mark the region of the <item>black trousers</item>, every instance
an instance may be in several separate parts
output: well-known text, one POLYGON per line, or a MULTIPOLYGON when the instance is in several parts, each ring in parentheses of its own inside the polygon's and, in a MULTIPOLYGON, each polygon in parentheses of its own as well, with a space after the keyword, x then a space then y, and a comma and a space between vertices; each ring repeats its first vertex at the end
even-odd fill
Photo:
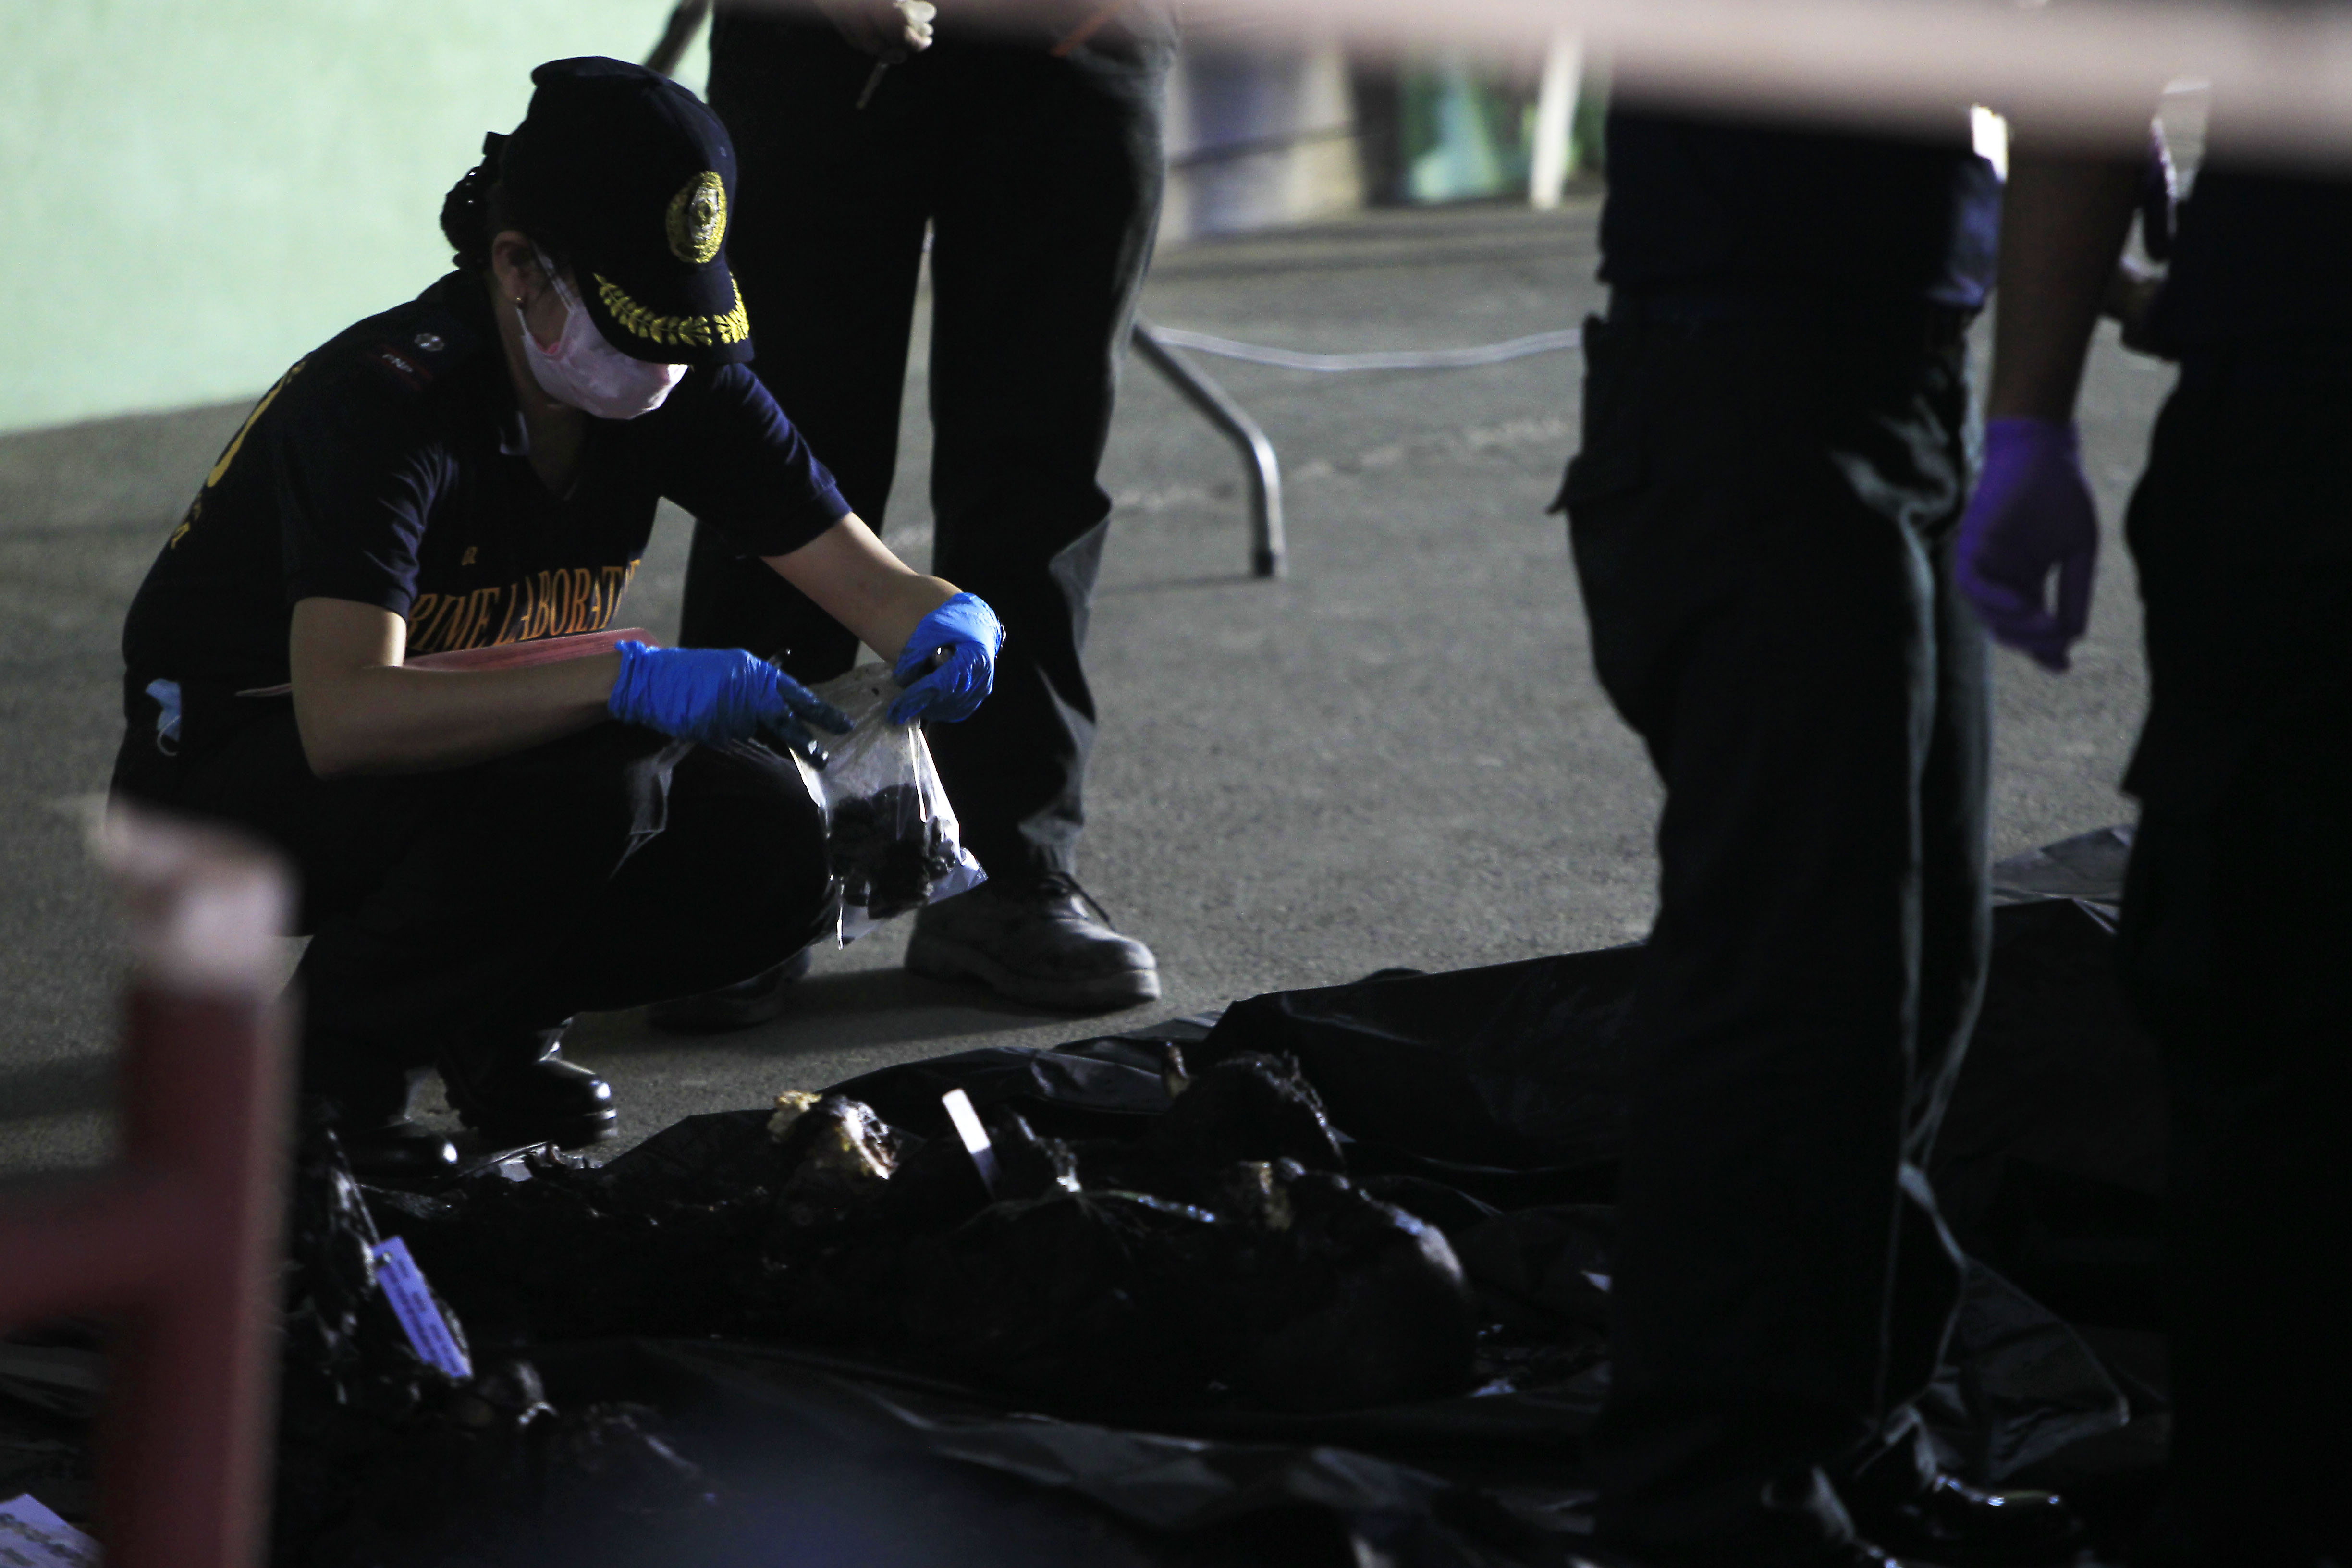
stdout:
POLYGON ((469 1062, 536 1046, 536 1034, 584 1009, 616 1009, 728 984, 764 970, 814 939, 828 890, 822 816, 790 765, 714 752, 614 722, 488 763, 425 773, 321 781, 310 771, 289 710, 257 721, 194 756, 158 757, 148 727, 134 722, 116 767, 115 788, 168 809, 243 826, 276 845, 299 869, 302 930, 312 936, 296 980, 303 1004, 303 1086, 358 1121, 393 1112, 405 1100, 408 1072, 447 1058, 469 1062))
MULTIPOLYGON (((1108 28, 1064 59, 1049 58, 1048 40, 982 34, 949 16, 933 48, 886 72, 863 110, 856 107, 875 66, 816 16, 721 10, 713 31, 710 100, 738 147, 741 189, 728 243, 754 328, 759 373, 867 523, 881 528, 895 467, 906 358, 927 224, 931 240, 934 570, 993 605, 1009 631, 992 698, 972 719, 932 731, 931 742, 971 849, 1000 879, 1073 868, 1097 711, 1081 658, 1111 502, 1097 480, 1127 333, 1153 241, 1163 179, 1160 127, 1169 34, 1108 28)), ((698 528, 686 590, 683 640, 775 654, 796 678, 816 681, 849 668, 856 639, 757 560, 734 557, 713 530, 698 528)))
POLYGON ((2343 1251, 2352 1241, 2352 344, 2311 345, 2308 361, 2240 354, 2193 355, 2159 422, 2127 524, 2144 596, 2152 704, 2127 785, 2144 806, 2127 879, 2121 945, 2125 983, 2143 1024, 2164 1047, 2172 1102, 2170 1257, 2176 1545, 2195 1563, 2310 1565, 2324 1553, 2351 1562, 2352 1341, 2343 1323, 2343 1251))
POLYGON ((1958 1298, 1958 1268, 1921 1171, 1976 1013, 1987 962, 1987 658, 1981 631, 1953 589, 1947 544, 1965 495, 1963 318, 1916 307, 1802 306, 1724 319, 1680 318, 1621 300, 1610 321, 1588 323, 1584 442, 1562 489, 1601 681, 1647 746, 1664 784, 1660 912, 1635 1000, 1636 1057, 1613 1294, 1613 1384, 1593 1438, 1601 1531, 1627 1548, 1760 1566, 1814 1541, 1832 1504, 1804 1500, 1813 1466, 1834 1474, 1882 1457, 1934 1372, 1958 1298))

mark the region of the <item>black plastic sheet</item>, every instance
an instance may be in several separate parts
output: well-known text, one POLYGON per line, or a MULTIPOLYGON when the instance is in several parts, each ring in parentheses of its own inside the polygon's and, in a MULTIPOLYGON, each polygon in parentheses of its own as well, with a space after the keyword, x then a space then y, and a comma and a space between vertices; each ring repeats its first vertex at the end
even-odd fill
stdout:
MULTIPOLYGON (((1485 1565, 1562 1563, 1588 1529, 1580 1441, 1608 1387, 1604 1334, 1612 1214, 1600 1203, 1496 1207, 1422 1178, 1376 1177, 1416 1196, 1452 1239, 1480 1304, 1482 1384, 1448 1397, 1317 1412, 1255 1407, 1247 1401, 1104 1409, 1101 1389, 1034 1384, 1022 1398, 943 1376, 870 1346, 853 1354, 747 1339, 537 1343, 552 1397, 639 1400, 676 1427, 681 1458, 737 1488, 708 1519, 684 1524, 705 1562, 729 1563, 752 1522, 740 1494, 782 1497, 846 1453, 863 1454, 879 1474, 981 1471, 1014 1493, 962 1496, 950 1506, 1021 1537, 1069 1523, 1017 1500, 1026 1488, 1080 1501, 1121 1521, 1120 1552, 1139 1561, 1181 1561, 1245 1520, 1269 1532, 1304 1514, 1318 1521, 1291 1559, 1485 1565)), ((1990 1268, 1976 1267, 1931 1421, 1952 1465, 1979 1480, 1997 1481, 2127 1419, 2128 1401, 2080 1335, 1990 1268)), ((686 1214, 714 1258, 734 1249, 709 1237, 748 1232, 739 1215, 701 1232, 733 1198, 773 1185, 789 1149, 768 1136, 764 1111, 690 1118, 596 1173, 548 1171, 526 1184, 478 1176, 474 1194, 386 1200, 387 1220, 439 1267, 462 1311, 480 1283, 481 1261, 439 1245, 467 1229, 467 1207, 572 1204, 635 1222, 686 1214)), ((854 1084, 913 1111, 958 1087, 999 1115, 1022 1105, 1077 1129, 1119 1121, 1138 1139, 1164 1120, 1140 1108, 1166 1093, 1163 1041, 1136 1037, 1080 1042, 1057 1052, 984 1051, 893 1069, 854 1084)), ((647 1273, 625 1262, 646 1234, 623 1226, 620 1255, 591 1247, 569 1275, 542 1259, 520 1269, 550 1279, 531 1300, 604 1290, 592 1275, 647 1273)), ((694 1300, 702 1286, 665 1268, 675 1300, 694 1300)), ((858 1551, 878 1562, 898 1548, 861 1535, 858 1551)), ((1138 1339, 1134 1357, 1169 1354, 1165 1337, 1138 1339)), ((625 1319, 641 1282, 624 1280, 615 1311, 625 1319)), ((987 1289, 958 1277, 949 1297, 987 1289)), ((528 1310, 515 1320, 545 1337, 528 1310)))
POLYGON ((1335 1123, 1360 1142, 1385 1145, 1427 1161, 1518 1170, 1589 1166, 1616 1159, 1623 1135, 1624 1023, 1642 955, 1640 947, 1624 947, 1444 973, 1375 978, 1348 985, 1259 996, 1234 1005, 1196 1050, 1203 1061, 1246 1050, 1294 1055, 1324 1099, 1335 1123))
MULTIPOLYGON (((1517 1561, 1496 1553, 1533 1545, 1528 1527, 1479 1507, 1473 1492, 1426 1470, 1346 1447, 1296 1440, 1239 1440, 1125 1428, 1003 1410, 976 1392, 912 1378, 882 1367, 775 1347, 676 1343, 642 1346, 643 1370, 699 1384, 706 1397, 762 1405, 840 1448, 869 1456, 922 1455, 1076 1496, 1151 1531, 1189 1534, 1305 1508, 1331 1517, 1334 1541, 1413 1546, 1402 1560, 1428 1564, 1517 1561)), ((553 1364, 559 1384, 571 1371, 561 1357, 553 1364)))
POLYGON ((865 1102, 889 1123, 928 1138, 949 1136, 950 1129, 940 1100, 950 1089, 961 1088, 982 1111, 1002 1105, 1017 1110, 1040 1132, 1055 1136, 1132 1133, 1142 1118, 1158 1117, 1171 1107, 1162 1044, 1177 1043, 1189 1052, 1213 1030, 1213 1019, 1175 1019, 1155 1029, 1079 1041, 1048 1053, 1020 1047, 986 1047, 887 1068, 834 1085, 824 1092, 865 1102))
POLYGON ((2153 1328, 2159 1323, 2158 1236, 2168 1137, 2166 1093, 2159 1050, 2131 1017, 2115 970, 2115 929, 2130 830, 2111 827, 2026 853, 1995 866, 1994 953, 1984 1007, 1938 1140, 1933 1175, 1944 1215, 1963 1245, 2063 1314, 2079 1321, 2153 1328))
MULTIPOLYGON (((1931 1174, 1945 1218, 1966 1248, 2067 1312, 2107 1321, 2151 1325, 2156 1320, 2156 1199, 2162 1187, 2166 1131, 2163 1079, 2155 1046, 2132 1020, 2114 973, 2114 930, 2130 833, 2111 827, 2026 853, 1996 866, 1992 960, 1981 1015, 1942 1125, 1931 1174)), ((1608 1198, 1624 1132, 1624 1022, 1642 952, 1638 945, 1433 975, 1388 975, 1339 986, 1270 994, 1235 1004, 1188 1056, 1204 1061, 1235 1050, 1294 1055, 1350 1139, 1353 1168, 1416 1173, 1505 1206, 1608 1198)))
MULTIPOLYGON (((306 1153, 293 1226, 278 1560, 283 1565, 742 1563, 1398 1564, 1398 1568, 1534 1568, 1565 1562, 1590 1528, 1581 1442, 1606 1394, 1613 1166, 1623 1140, 1624 1024, 1641 950, 1623 948, 1432 976, 1393 973, 1043 1051, 994 1047, 891 1068, 844 1083, 775 1136, 767 1108, 688 1118, 596 1171, 537 1155, 482 1165, 431 1194, 362 1190, 316 1144, 306 1153), (1313 1302, 1434 1247, 1440 1236, 1475 1333, 1466 1363, 1414 1397, 1319 1398, 1245 1375, 1234 1347, 1287 1342, 1303 1366, 1335 1331, 1313 1302), (449 1378, 417 1357, 372 1285, 370 1248, 393 1234, 405 1241, 473 1348, 474 1376, 449 1378), (1255 1161, 1266 1202, 1327 1203, 1332 1230, 1316 1247, 1269 1244, 1226 1182, 1255 1161), (951 1134, 941 1095, 965 1092, 998 1143, 1003 1189, 992 1195, 951 1134), (1294 1065, 1331 1120, 1304 1119, 1260 1057, 1294 1065)), ((2120 839, 2074 840, 2003 866, 1991 988, 1937 1172, 1943 1200, 1977 1258, 1929 1424, 1953 1468, 1982 1482, 2028 1474, 2116 1434, 2150 1391, 2111 1370, 2061 1311, 2111 1324, 2145 1314, 2162 1145, 2151 1053, 2126 1019, 2106 967, 2120 839)), ((11 1463, 56 1467, 50 1413, 22 1407, 11 1463)))
POLYGON ((726 1495, 724 1506, 676 1533, 666 1563, 689 1560, 704 1568, 830 1563, 1100 1568, 1354 1568, 1367 1561, 1445 1568, 1562 1562, 1547 1542, 1578 1540, 1573 1506, 1561 1515, 1551 1492, 1496 1499, 1412 1466, 1333 1447, 1280 1441, 1229 1441, 1051 1419, 1009 1410, 975 1391, 868 1363, 786 1347, 702 1342, 604 1342, 551 1347, 541 1355, 551 1398, 641 1401, 675 1415, 682 1443, 706 1459, 726 1495))
POLYGON ((2074 1444, 2124 1427, 2134 1412, 2123 1387, 2077 1331, 1981 1263, 1971 1261, 1964 1279, 1961 1304, 1947 1356, 1948 1366, 1928 1401, 1927 1415, 1948 1467, 1983 1484, 2000 1483, 2074 1444))
MULTIPOLYGON (((425 1199, 362 1189, 353 1179, 331 1133, 312 1129, 299 1153, 289 1236, 271 1561, 284 1568, 559 1562, 613 1542, 641 1551, 714 1501, 705 1475, 665 1442, 662 1417, 649 1407, 593 1401, 560 1411, 547 1402, 537 1368, 526 1358, 489 1345, 467 1346, 463 1321, 429 1285, 422 1310, 437 1313, 461 1354, 472 1351, 470 1375, 461 1376, 427 1360, 380 1288, 380 1215, 389 1223, 413 1216, 425 1199)), ((464 1186, 512 1185, 493 1170, 478 1170, 464 1186)))
MULTIPOLYGON (((1286 1065, 1236 1056, 1187 1079, 1173 1057, 1163 1067, 1185 1092, 1157 1115, 1123 1117, 1121 1137, 1042 1136, 999 1096, 987 1105, 996 1173, 992 1194, 959 1140, 887 1126, 861 1103, 833 1095, 794 1109, 778 1128, 760 1112, 694 1117, 598 1172, 543 1170, 528 1183, 487 1179, 386 1204, 404 1239, 470 1321, 535 1341, 622 1333, 725 1334, 873 1352, 1067 1410, 1189 1408, 1239 1400, 1271 1411, 1351 1408, 1456 1391, 1471 1377, 1475 1307, 1442 1228, 1345 1179, 1345 1155, 1311 1095, 1286 1065)), ((1028 1074, 1007 1074, 1002 1056, 979 1061, 974 1079, 1057 1083, 1060 1067, 1116 1065, 1031 1052, 1028 1074)), ((1131 1084, 1114 1080, 1100 1095, 1130 1099, 1131 1084)))

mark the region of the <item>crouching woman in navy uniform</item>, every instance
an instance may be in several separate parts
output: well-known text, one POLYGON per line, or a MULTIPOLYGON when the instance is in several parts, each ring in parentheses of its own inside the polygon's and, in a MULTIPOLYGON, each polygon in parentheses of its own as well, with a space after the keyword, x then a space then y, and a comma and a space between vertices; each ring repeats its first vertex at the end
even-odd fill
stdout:
POLYGON ((612 652, 520 668, 420 668, 410 658, 608 628, 666 495, 771 566, 898 668, 898 721, 961 719, 987 694, 1003 631, 984 603, 901 563, 846 507, 831 478, 750 371, 751 330, 724 255, 736 163, 725 131, 690 93, 641 68, 593 58, 541 66, 528 116, 452 193, 442 219, 460 267, 412 302, 354 325, 288 371, 226 448, 134 600, 124 634, 128 727, 113 784, 126 796, 257 829, 295 860, 303 877, 303 1082, 361 1165, 383 1173, 432 1172, 457 1156, 405 1116, 413 1074, 437 1066, 461 1116, 496 1139, 582 1144, 614 1131, 610 1088, 559 1051, 571 1016, 706 990, 763 972, 814 937, 828 891, 822 819, 795 768, 750 741, 822 755, 814 731, 846 728, 842 715, 746 651, 619 646, 612 652))

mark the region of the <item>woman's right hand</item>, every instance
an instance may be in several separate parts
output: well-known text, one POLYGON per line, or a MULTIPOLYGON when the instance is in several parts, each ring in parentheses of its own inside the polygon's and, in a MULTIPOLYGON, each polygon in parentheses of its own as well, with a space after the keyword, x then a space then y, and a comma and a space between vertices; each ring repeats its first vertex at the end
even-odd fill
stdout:
POLYGON ((838 734, 853 727, 848 716, 771 665, 740 649, 662 648, 631 641, 616 645, 622 664, 607 705, 614 719, 708 744, 773 737, 821 766, 826 756, 807 727, 811 724, 838 734))

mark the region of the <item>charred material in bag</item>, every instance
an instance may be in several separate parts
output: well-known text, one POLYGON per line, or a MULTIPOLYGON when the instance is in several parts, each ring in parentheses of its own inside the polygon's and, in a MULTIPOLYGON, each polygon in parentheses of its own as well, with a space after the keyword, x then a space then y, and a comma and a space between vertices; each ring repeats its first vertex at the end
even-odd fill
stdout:
MULTIPOLYGON (((297 1184, 289 1226, 288 1283, 285 1321, 289 1364, 324 1405, 395 1421, 430 1403, 451 1385, 450 1380, 418 1355, 379 1286, 374 1253, 383 1239, 362 1189, 352 1174, 333 1132, 315 1126, 306 1132, 297 1160, 303 1177, 297 1184)), ((453 1320, 450 1331, 463 1348, 462 1331, 453 1320)))
POLYGON ((1214 1205, 1221 1200, 1232 1166, 1287 1161, 1304 1169, 1344 1172, 1346 1159, 1318 1100, 1289 1060, 1249 1053, 1227 1058, 1193 1076, 1185 1074, 1181 1055, 1172 1044, 1165 1047, 1168 1081, 1184 1085, 1169 1110, 1152 1121, 1143 1137, 1073 1139, 1065 1146, 1076 1161, 1079 1184, 1090 1190, 1129 1188, 1184 1201, 1214 1205))
MULTIPOLYGON (((1362 1527, 1450 1561, 1556 1563, 1581 1549, 1586 1503, 1580 1439, 1606 1395, 1616 1215, 1608 1197, 1623 1137, 1622 1022, 1638 953, 1615 950, 1443 976, 1390 978, 1241 1003, 1214 1026, 1194 1017, 1042 1051, 995 1046, 874 1070, 827 1094, 683 1120, 595 1171, 535 1157, 479 1169, 430 1196, 365 1190, 313 1149, 299 1162, 281 1433, 278 1568, 707 1560, 681 1543, 697 1528, 734 1542, 782 1469, 740 1465, 740 1439, 864 1471, 884 1449, 1023 1483, 1154 1531, 1149 1561, 1228 1561, 1238 1535, 1181 1541, 1157 1532, 1237 1527, 1267 1562, 1306 1561, 1267 1521, 1314 1513, 1318 1547, 1362 1527), (377 1233, 397 1236, 466 1323, 478 1375, 458 1384, 415 1355, 372 1280, 377 1233), (633 1398, 671 1412, 679 1425, 657 1429, 633 1398), (942 1113, 956 1090, 979 1118, 942 1113)), ((2055 1480, 2151 1474, 2168 1417, 2105 1363, 2110 1326, 2079 1334, 1990 1268, 1970 1263, 1949 1352, 1959 1395, 1926 1402, 1937 1441, 1983 1486, 2048 1465, 2055 1480)), ((2110 1028, 2114 988, 2075 910, 2028 904, 2001 918, 2039 976, 2028 1000, 1986 1016, 2034 1026, 2010 1055, 2034 1068, 2069 1051, 2084 1084, 2136 1083, 2147 1055, 2110 1028), (2118 1048, 2084 1053, 2076 1020, 2118 1048)), ((2076 1143, 2131 1159, 2040 1173, 2024 1140, 2070 1124, 2018 1121, 2025 1075, 1979 1081, 1977 1151, 2010 1172, 1985 1214, 2028 1190, 2036 1221, 2082 1197, 2146 1198, 2094 1179, 2141 1168, 2146 1146, 2076 1143)), ((859 799, 906 771, 894 752, 861 775, 847 744, 821 787, 859 799)), ((920 1489, 890 1491, 881 1511, 911 1516, 920 1489)), ((2117 1239, 2105 1219, 2080 1232, 2086 1244, 2117 1239)), ((1016 1529, 1005 1547, 1044 1562, 1016 1529)))
POLYGON ((1471 1374, 1478 1321, 1470 1291, 1450 1246, 1440 1230, 1363 1193, 1342 1176, 1303 1171, 1288 1180, 1285 1195, 1290 1216, 1276 1269, 1243 1375, 1244 1386, 1262 1403, 1279 1410, 1322 1411, 1363 1407, 1460 1393, 1471 1374))
POLYGON ((919 791, 911 784, 892 783, 868 796, 836 801, 832 809, 829 845, 830 869, 842 885, 845 903, 865 909, 872 919, 882 920, 921 908, 936 887, 958 868, 955 848, 946 842, 939 822, 925 811, 919 791))
POLYGON ((887 1125, 864 1103, 840 1096, 782 1096, 776 1110, 691 1118, 599 1171, 540 1169, 530 1181, 473 1180, 436 1199, 385 1200, 420 1263, 467 1315, 520 1340, 635 1334, 741 1335, 850 1348, 1073 1409, 1165 1408, 1237 1402, 1289 1411, 1331 1410, 1459 1392, 1470 1380, 1477 1318, 1460 1267, 1441 1230, 1354 1187, 1317 1097, 1286 1059, 1238 1055, 1190 1077, 1174 1108, 1123 1138, 1042 1137, 1008 1104, 992 1104, 981 1118, 992 1149, 993 1192, 959 1138, 925 1139, 887 1125))
MULTIPOLYGON (((997 1161, 998 1201, 992 1202, 964 1150, 951 1139, 925 1143, 832 1226, 801 1226, 788 1212, 771 1239, 771 1310, 797 1331, 847 1331, 865 1345, 1031 1397, 1099 1407, 1187 1405, 1232 1396, 1285 1411, 1333 1410, 1460 1392, 1471 1375, 1477 1319, 1472 1295, 1442 1231, 1355 1188, 1319 1103, 1288 1062, 1241 1056, 1202 1072, 1141 1140, 1040 1138, 1021 1116, 1000 1105, 984 1119, 997 1161)), ((812 1137, 807 1160, 818 1163, 831 1144, 812 1137)), ((804 1165, 785 1190, 819 1179, 804 1165)))
POLYGON ((1252 1404, 1288 1411, 1338 1410, 1460 1393, 1470 1375, 1476 1324, 1463 1275, 1441 1233, 1358 1192, 1343 1178, 1284 1163, 1234 1170, 1229 1206, 1211 1207, 1135 1192, 1057 1192, 1040 1199, 994 1204, 951 1233, 910 1243, 901 1257, 899 1320, 910 1345, 935 1365, 1013 1392, 1078 1406, 1191 1405, 1230 1389, 1252 1404))
POLYGON ((1189 1320, 1196 1292, 1187 1287, 1219 1269, 1232 1248, 1220 1216, 1202 1208, 1136 1193, 1064 1193, 1035 1200, 993 1204, 959 1228, 909 1244, 899 1269, 897 1318, 909 1346, 925 1362, 1027 1396, 1151 1405, 1187 1402, 1214 1378, 1223 1359, 1189 1320))
MULTIPOLYGON (((902 1158, 918 1141, 907 1140, 885 1124, 863 1103, 826 1095, 789 1123, 779 1139, 778 1167, 790 1172, 778 1195, 778 1223, 802 1232, 814 1232, 850 1221, 896 1172, 902 1158)), ((770 1122, 771 1136, 776 1136, 781 1113, 770 1122)))
MULTIPOLYGON (((377 1283, 374 1252, 382 1239, 372 1206, 411 1238, 456 1223, 459 1204, 363 1190, 354 1182, 331 1133, 313 1129, 298 1154, 289 1239, 286 1324, 272 1561, 287 1568, 396 1562, 522 1561, 499 1551, 479 1559, 470 1553, 516 1530, 541 1538, 550 1516, 572 1522, 591 1536, 620 1524, 667 1530, 712 1500, 711 1483, 664 1437, 661 1419, 644 1407, 596 1402, 562 1412, 549 1404, 534 1364, 516 1355, 488 1356, 469 1380, 457 1381, 419 1357, 377 1283)), ((501 1191, 531 1187, 490 1176, 487 1184, 501 1191)), ((444 1310, 451 1335, 465 1343, 459 1321, 444 1310)))
POLYGON ((1184 1075, 1176 1047, 1167 1050, 1176 1060, 1175 1072, 1185 1086, 1170 1110, 1153 1124, 1148 1144, 1164 1158, 1195 1166, 1222 1166, 1234 1162, 1291 1160, 1308 1170, 1344 1172, 1346 1162, 1322 1106, 1292 1062, 1255 1053, 1230 1057, 1196 1074, 1184 1075))
POLYGON ((620 1511, 638 1519, 656 1520, 688 1513, 716 1500, 710 1478, 677 1450, 664 1432, 665 1424, 655 1409, 630 1402, 606 1402, 589 1405, 557 1420, 546 1447, 544 1495, 546 1513, 558 1518, 593 1517, 602 1511, 620 1511))

